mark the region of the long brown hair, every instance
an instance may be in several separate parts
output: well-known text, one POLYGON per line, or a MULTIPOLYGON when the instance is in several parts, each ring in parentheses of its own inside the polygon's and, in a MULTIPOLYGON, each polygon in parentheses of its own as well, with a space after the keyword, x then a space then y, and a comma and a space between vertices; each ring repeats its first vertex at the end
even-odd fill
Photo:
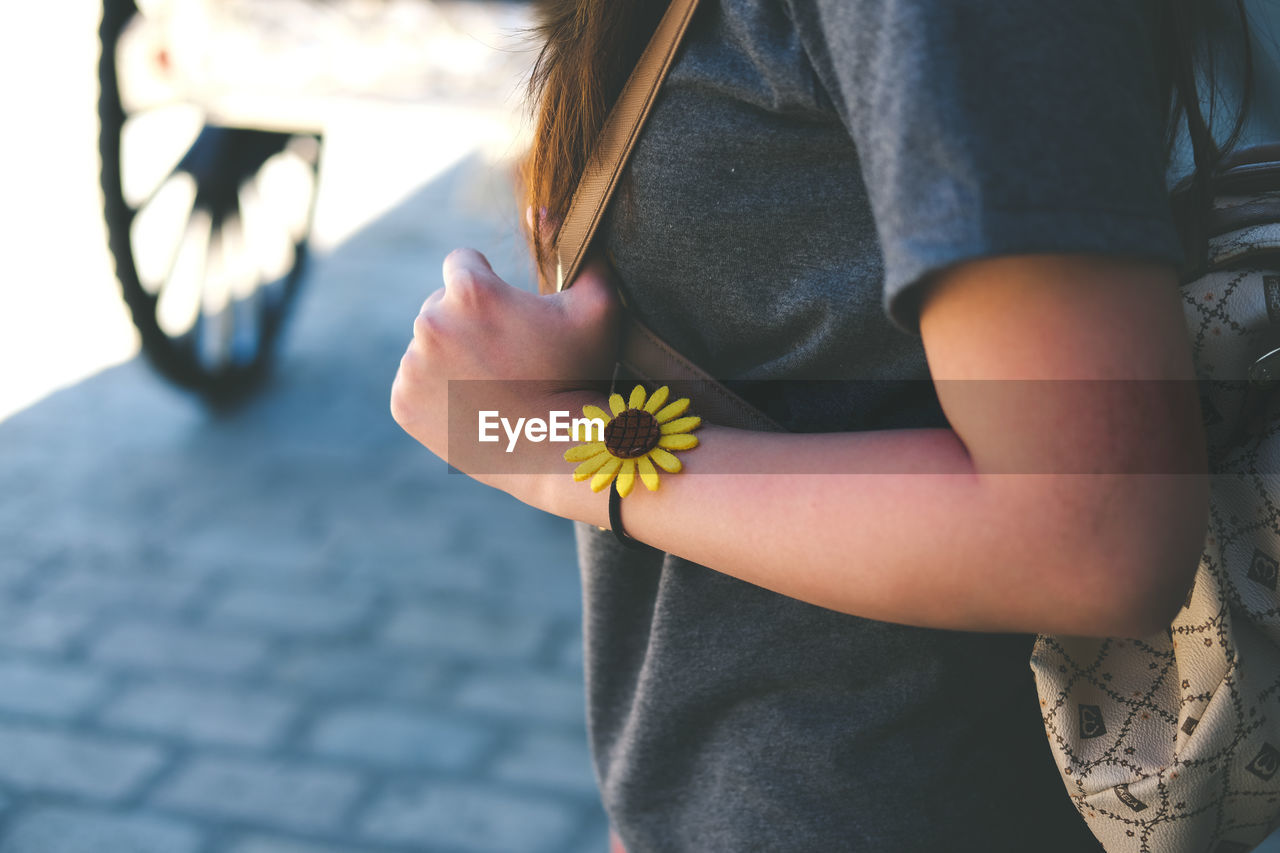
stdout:
POLYGON ((608 113, 670 0, 544 0, 538 4, 539 20, 535 33, 543 45, 530 78, 529 97, 535 108, 536 122, 533 146, 523 165, 522 176, 526 204, 535 214, 529 236, 538 270, 545 271, 553 240, 554 224, 562 220, 587 159, 590 148, 608 113))
MULTIPOLYGON (((526 204, 535 214, 529 237, 539 272, 546 269, 554 238, 554 225, 563 218, 593 142, 609 110, 670 0, 541 0, 536 34, 544 43, 529 82, 529 97, 535 108, 536 128, 533 145, 521 171, 526 204)), ((1165 156, 1169 156, 1183 125, 1190 134, 1196 169, 1192 180, 1175 198, 1175 213, 1189 253, 1198 257, 1204 239, 1202 219, 1210 197, 1209 177, 1240 137, 1252 92, 1252 61, 1244 0, 1150 0, 1155 23, 1153 49, 1162 102, 1170 105, 1165 156), (1214 52, 1205 49, 1205 36, 1214 28, 1224 26, 1223 15, 1237 15, 1243 38, 1244 99, 1226 140, 1216 140, 1212 133, 1217 111, 1225 108, 1216 97, 1214 52), (1203 108, 1197 74, 1208 91, 1207 110, 1203 108)))

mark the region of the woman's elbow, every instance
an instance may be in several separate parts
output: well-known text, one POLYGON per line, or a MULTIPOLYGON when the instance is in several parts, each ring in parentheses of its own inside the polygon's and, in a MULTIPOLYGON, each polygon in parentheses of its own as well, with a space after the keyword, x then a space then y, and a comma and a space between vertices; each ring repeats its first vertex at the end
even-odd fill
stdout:
POLYGON ((1148 637, 1166 630, 1186 601, 1201 559, 1208 520, 1208 477, 1193 475, 1151 475, 1125 489, 1126 503, 1108 512, 1108 518, 1098 520, 1099 535, 1084 548, 1093 566, 1085 573, 1090 579, 1088 597, 1080 603, 1084 616, 1097 624, 1087 633, 1101 636, 1148 637))

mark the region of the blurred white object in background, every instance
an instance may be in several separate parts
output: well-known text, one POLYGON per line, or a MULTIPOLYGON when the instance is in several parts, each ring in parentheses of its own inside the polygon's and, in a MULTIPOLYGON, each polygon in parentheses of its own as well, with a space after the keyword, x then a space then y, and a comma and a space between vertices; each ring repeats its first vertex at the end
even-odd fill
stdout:
MULTIPOLYGON (((323 171, 311 245, 323 251, 336 245, 457 161, 475 152, 498 164, 518 152, 524 122, 519 98, 532 55, 523 38, 529 9, 518 3, 419 0, 138 0, 149 20, 131 31, 117 58, 128 96, 135 104, 170 105, 155 112, 150 127, 127 129, 146 144, 124 144, 132 184, 123 190, 136 200, 173 166, 169 157, 209 119, 204 109, 235 125, 302 126, 326 133, 323 171)), ((0 36, 0 70, 10 82, 2 93, 6 130, 0 138, 3 254, 0 269, 0 421, 47 395, 138 354, 138 339, 118 292, 105 246, 96 139, 98 0, 64 0, 58 3, 26 3, 10 9, 0 36)), ((168 204, 184 207, 179 180, 168 204)), ((159 212, 147 226, 164 232, 164 218, 159 212)))
POLYGON ((121 40, 121 90, 128 113, 179 100, 199 104, 211 121, 227 125, 286 130, 323 130, 336 111, 356 100, 468 103, 481 99, 492 103, 495 80, 519 82, 529 63, 524 34, 531 20, 524 4, 475 0, 271 0, 140 0, 141 12, 121 40))

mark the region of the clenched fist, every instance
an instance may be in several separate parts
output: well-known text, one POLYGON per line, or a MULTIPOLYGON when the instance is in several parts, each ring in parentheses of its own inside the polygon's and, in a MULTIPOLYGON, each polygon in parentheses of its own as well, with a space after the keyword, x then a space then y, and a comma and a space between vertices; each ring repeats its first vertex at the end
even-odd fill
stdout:
POLYGON ((459 470, 526 500, 508 474, 546 472, 550 453, 561 454, 565 447, 535 445, 517 459, 497 445, 477 443, 475 426, 479 410, 499 411, 504 417, 544 417, 555 409, 579 410, 583 401, 598 398, 591 385, 609 378, 616 353, 616 331, 620 307, 606 266, 599 262, 588 265, 570 289, 548 296, 538 296, 503 282, 480 253, 460 248, 446 258, 443 268, 444 286, 427 297, 414 323, 414 336, 401 360, 391 393, 391 411, 397 423, 419 442, 459 470))

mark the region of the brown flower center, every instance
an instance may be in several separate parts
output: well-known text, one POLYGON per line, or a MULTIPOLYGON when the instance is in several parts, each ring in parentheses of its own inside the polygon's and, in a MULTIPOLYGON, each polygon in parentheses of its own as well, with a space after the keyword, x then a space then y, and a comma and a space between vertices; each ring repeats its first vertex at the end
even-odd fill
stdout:
POLYGON ((604 433, 604 442, 607 449, 612 455, 622 458, 634 458, 642 456, 657 446, 661 437, 660 426, 652 415, 642 410, 628 408, 618 415, 606 425, 604 433))

